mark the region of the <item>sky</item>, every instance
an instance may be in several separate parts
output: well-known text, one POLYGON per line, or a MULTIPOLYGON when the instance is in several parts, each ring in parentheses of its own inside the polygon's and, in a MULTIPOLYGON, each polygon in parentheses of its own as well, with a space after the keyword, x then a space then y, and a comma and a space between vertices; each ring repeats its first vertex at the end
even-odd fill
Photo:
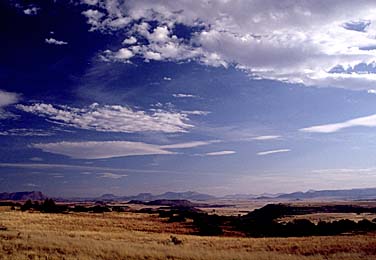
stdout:
POLYGON ((8 0, 0 2, 0 191, 6 192, 32 190, 40 190, 51 196, 98 196, 105 193, 128 195, 146 192, 157 194, 169 191, 195 191, 219 196, 227 194, 256 194, 328 189, 376 187, 376 1, 370 1, 216 0, 177 1, 115 0, 53 0, 30 1, 8 0))

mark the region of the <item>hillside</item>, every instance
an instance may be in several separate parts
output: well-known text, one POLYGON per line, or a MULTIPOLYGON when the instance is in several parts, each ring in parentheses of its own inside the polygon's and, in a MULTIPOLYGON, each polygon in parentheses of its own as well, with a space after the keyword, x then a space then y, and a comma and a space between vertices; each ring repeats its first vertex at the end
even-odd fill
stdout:
POLYGON ((46 195, 39 191, 26 191, 22 192, 14 192, 10 193, 4 192, 5 193, 0 193, 0 200, 12 200, 16 201, 21 200, 19 201, 28 200, 44 200, 48 197, 46 195))

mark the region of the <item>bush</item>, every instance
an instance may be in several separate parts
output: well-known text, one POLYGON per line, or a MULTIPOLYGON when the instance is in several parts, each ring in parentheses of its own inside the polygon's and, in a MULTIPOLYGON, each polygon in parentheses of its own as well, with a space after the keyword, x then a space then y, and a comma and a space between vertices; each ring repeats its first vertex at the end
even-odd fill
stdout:
POLYGON ((29 210, 33 208, 33 204, 31 200, 30 199, 26 201, 21 207, 21 211, 24 211, 29 210))
POLYGON ((220 226, 222 222, 220 217, 216 215, 198 214, 197 214, 194 219, 194 224, 198 229, 198 231, 199 235, 210 236, 222 235, 223 234, 223 230, 220 226))

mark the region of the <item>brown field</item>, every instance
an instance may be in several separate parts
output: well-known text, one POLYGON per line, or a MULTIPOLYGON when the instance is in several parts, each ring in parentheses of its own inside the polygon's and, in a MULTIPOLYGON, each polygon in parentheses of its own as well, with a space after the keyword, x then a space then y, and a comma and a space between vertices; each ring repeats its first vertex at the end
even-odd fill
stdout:
MULTIPOLYGON (((203 208, 197 207, 201 210, 210 214, 214 214, 227 216, 231 216, 244 215, 253 210, 264 206, 269 203, 273 203, 272 201, 264 200, 212 200, 203 202, 208 204, 215 205, 228 205, 225 207, 205 207, 203 208)), ((196 202, 199 203, 199 201, 196 202)))
POLYGON ((278 219, 278 221, 283 222, 287 222, 291 221, 295 219, 306 219, 316 224, 321 221, 329 222, 336 221, 343 219, 348 219, 356 222, 360 221, 364 219, 371 221, 376 218, 376 214, 364 213, 356 214, 358 213, 316 213, 312 214, 309 214, 297 216, 291 216, 278 219))
POLYGON ((86 213, 50 214, 35 212, 28 212, 12 211, 4 206, 0 211, 0 225, 7 228, 7 230, 0 230, 0 259, 106 259, 110 260, 123 259, 186 259, 195 260, 218 259, 223 260, 234 259, 300 259, 343 259, 347 260, 366 259, 376 259, 376 234, 370 234, 347 236, 319 237, 291 238, 250 238, 228 237, 204 237, 189 235, 193 231, 189 224, 167 223, 156 215, 126 212, 122 213, 111 212, 102 214, 86 213), (171 236, 174 236, 183 243, 175 244, 172 241, 171 236))

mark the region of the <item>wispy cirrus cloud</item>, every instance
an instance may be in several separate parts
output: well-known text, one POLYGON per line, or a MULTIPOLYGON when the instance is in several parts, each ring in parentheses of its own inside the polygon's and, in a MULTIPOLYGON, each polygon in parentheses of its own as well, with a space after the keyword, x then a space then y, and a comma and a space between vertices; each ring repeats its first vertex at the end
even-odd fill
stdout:
POLYGON ((360 126, 365 127, 375 127, 376 125, 376 114, 371 115, 363 117, 360 117, 345 121, 337 123, 318 125, 304 128, 300 129, 299 130, 303 132, 316 133, 333 133, 347 128, 360 126))
POLYGON ((23 136, 27 137, 32 136, 50 136, 54 135, 54 132, 42 129, 34 129, 20 128, 16 128, 14 129, 10 129, 2 131, 0 131, 0 136, 23 136))
POLYGON ((212 141, 205 142, 201 141, 195 142, 181 143, 169 145, 157 145, 140 142, 120 141, 91 141, 87 142, 68 142, 42 143, 32 144, 30 147, 40 149, 46 152, 68 156, 72 158, 83 159, 98 159, 130 156, 151 155, 165 155, 176 154, 168 149, 180 149, 191 148, 210 144, 212 141))
POLYGON ((100 173, 98 177, 101 178, 117 179, 123 178, 129 176, 126 174, 115 174, 110 172, 106 172, 104 173, 100 173))
POLYGON ((173 97, 180 98, 194 98, 198 96, 191 94, 179 93, 177 94, 173 94, 173 97))
POLYGON ((65 106, 55 106, 51 104, 38 103, 30 105, 17 105, 16 107, 22 111, 34 114, 49 119, 51 122, 82 129, 93 130, 104 132, 123 132, 128 133, 154 131, 169 133, 186 132, 194 126, 188 122, 190 121, 189 115, 191 111, 185 111, 178 112, 161 109, 155 109, 148 111, 140 110, 136 110, 129 107, 118 105, 107 105, 101 106, 95 103, 88 107, 80 108, 65 106))
POLYGON ((259 136, 251 138, 253 140, 263 141, 264 140, 273 140, 281 138, 281 136, 277 135, 262 135, 264 136, 259 136))
POLYGON ((280 153, 290 152, 292 150, 288 149, 277 149, 275 150, 271 150, 259 152, 258 151, 257 155, 261 156, 273 154, 280 153))
POLYGON ((196 141, 181 143, 165 145, 161 145, 160 147, 164 149, 177 149, 190 148, 207 145, 214 143, 216 143, 221 142, 218 140, 214 140, 210 141, 196 141))
POLYGON ((31 157, 29 160, 33 161, 38 162, 44 161, 44 159, 40 157, 31 157))
MULTIPOLYGON (((151 173, 161 172, 157 170, 146 170, 136 169, 118 168, 108 167, 90 166, 84 165, 66 164, 62 164, 40 163, 0 163, 0 167, 5 168, 20 168, 27 169, 50 170, 62 170, 67 171, 65 170, 76 171, 82 171, 79 173, 86 175, 92 174, 95 172, 110 172, 126 173, 130 172, 151 173)), ((167 171, 162 171, 165 172, 167 171)))
POLYGON ((23 185, 23 186, 31 188, 39 187, 41 186, 34 183, 26 183, 24 184, 23 185))
POLYGON ((31 147, 40 149, 46 152, 68 156, 72 158, 83 159, 98 159, 118 157, 132 156, 141 155, 158 155, 174 154, 174 152, 162 149, 162 148, 156 145, 148 144, 140 142, 116 141, 110 141, 100 142, 93 141, 89 142, 68 142, 46 143, 39 143, 31 145, 31 147))
POLYGON ((237 152, 230 150, 226 150, 222 151, 219 151, 206 153, 205 155, 210 156, 218 156, 229 155, 234 154, 237 152))

